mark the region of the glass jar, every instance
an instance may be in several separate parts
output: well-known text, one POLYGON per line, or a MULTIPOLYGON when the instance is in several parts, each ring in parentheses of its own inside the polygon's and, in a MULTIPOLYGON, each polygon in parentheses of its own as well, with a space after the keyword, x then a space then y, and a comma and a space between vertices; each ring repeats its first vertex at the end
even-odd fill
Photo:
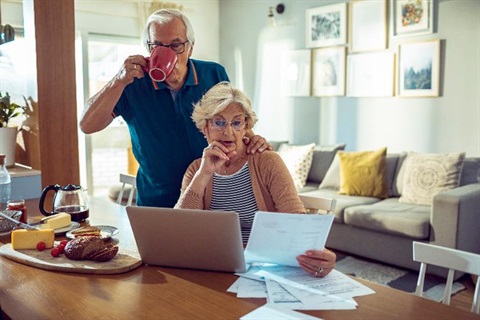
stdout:
POLYGON ((19 200, 12 200, 8 201, 7 208, 7 210, 17 211, 21 211, 22 213, 21 217, 20 218, 20 222, 27 223, 27 208, 25 204, 25 200, 21 199, 19 200))

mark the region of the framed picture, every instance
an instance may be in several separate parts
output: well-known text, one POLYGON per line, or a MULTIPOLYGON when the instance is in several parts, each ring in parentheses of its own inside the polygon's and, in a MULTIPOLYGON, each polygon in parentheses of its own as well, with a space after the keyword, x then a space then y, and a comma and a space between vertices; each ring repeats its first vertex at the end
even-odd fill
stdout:
POLYGON ((310 48, 331 46, 347 44, 347 4, 343 3, 337 4, 331 5, 308 9, 306 11, 306 47, 310 48))
POLYGON ((382 50, 387 48, 387 17, 386 0, 369 1, 363 0, 355 0, 350 3, 350 51, 355 52, 373 50, 382 50))
POLYGON ((398 70, 399 78, 398 83, 399 85, 398 90, 399 96, 410 97, 436 97, 439 95, 440 65, 440 40, 433 40, 424 42, 406 43, 399 46, 399 65, 398 70))
POLYGON ((322 48, 313 50, 312 65, 313 63, 313 72, 312 95, 315 96, 341 96, 345 95, 345 67, 346 47, 333 47, 331 48, 322 48))
POLYGON ((311 80, 311 50, 307 49, 302 50, 283 51, 281 58, 281 93, 285 96, 310 96, 311 80))
POLYGON ((391 0, 391 23, 392 36, 413 35, 433 33, 434 31, 434 13, 437 0, 391 0))
POLYGON ((390 51, 382 51, 370 53, 348 55, 347 60, 347 96, 354 97, 390 97, 394 95, 394 87, 395 53, 390 51))

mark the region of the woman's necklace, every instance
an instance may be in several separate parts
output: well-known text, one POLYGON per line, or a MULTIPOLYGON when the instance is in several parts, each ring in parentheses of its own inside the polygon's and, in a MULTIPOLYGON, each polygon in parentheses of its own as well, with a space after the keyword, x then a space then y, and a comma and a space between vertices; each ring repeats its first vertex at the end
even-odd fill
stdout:
MULTIPOLYGON (((230 163, 226 162, 224 166, 225 166, 224 170, 224 174, 227 174, 228 170, 228 169, 233 168, 233 170, 236 170, 237 165, 244 159, 246 155, 245 154, 241 154, 243 155, 235 161, 236 162, 230 163)), ((232 171, 231 173, 233 173, 232 171)))

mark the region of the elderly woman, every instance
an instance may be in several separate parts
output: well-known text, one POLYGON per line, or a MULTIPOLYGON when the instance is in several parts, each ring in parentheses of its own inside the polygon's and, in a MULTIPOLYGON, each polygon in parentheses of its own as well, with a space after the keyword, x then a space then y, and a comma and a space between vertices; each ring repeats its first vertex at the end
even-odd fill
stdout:
MULTIPOLYGON (((261 153, 247 154, 245 145, 242 141, 246 132, 251 129, 257 121, 257 117, 247 96, 227 82, 221 82, 210 89, 194 107, 192 117, 197 127, 205 136, 209 145, 204 149, 202 158, 194 161, 188 168, 183 178, 181 195, 175 207, 182 208, 235 211, 239 214, 244 244, 248 241, 249 236, 256 211, 296 213, 304 213, 305 209, 297 194, 291 175, 277 152, 268 151, 261 153)), ((306 271, 316 276, 325 276, 334 268, 336 257, 332 251, 325 250, 310 250, 297 257, 300 266, 306 271)))

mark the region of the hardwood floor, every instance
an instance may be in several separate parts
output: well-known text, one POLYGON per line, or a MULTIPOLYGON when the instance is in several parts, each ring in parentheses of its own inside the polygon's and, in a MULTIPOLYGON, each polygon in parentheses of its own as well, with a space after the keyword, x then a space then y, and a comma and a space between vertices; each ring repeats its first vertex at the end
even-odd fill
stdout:
POLYGON ((470 275, 465 275, 456 281, 458 281, 462 283, 466 288, 466 289, 452 296, 451 300, 450 305, 457 308, 469 311, 471 310, 473 300, 475 285, 470 275))

